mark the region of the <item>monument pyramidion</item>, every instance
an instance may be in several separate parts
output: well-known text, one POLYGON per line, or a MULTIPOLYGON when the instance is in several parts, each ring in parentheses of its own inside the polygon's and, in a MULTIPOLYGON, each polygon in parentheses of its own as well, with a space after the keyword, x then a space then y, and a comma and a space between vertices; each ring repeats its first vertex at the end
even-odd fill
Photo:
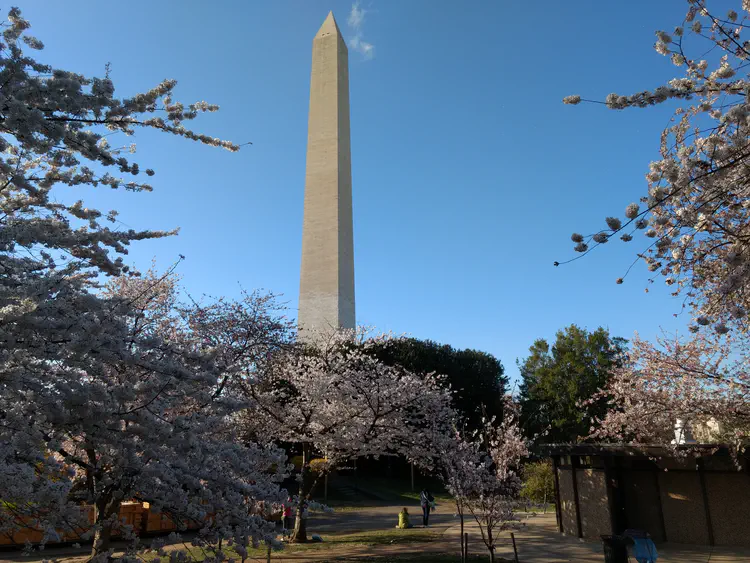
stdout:
POLYGON ((355 329, 355 312, 350 130, 348 50, 331 11, 313 39, 304 205, 303 234, 298 323, 301 339, 312 342, 340 328, 355 329))

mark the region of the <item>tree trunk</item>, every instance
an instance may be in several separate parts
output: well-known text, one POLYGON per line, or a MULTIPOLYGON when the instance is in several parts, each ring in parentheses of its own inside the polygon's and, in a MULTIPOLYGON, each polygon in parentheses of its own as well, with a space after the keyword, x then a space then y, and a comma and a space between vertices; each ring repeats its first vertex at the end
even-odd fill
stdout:
POLYGON ((306 528, 306 518, 302 517, 302 507, 298 505, 294 528, 290 541, 292 543, 307 543, 306 528))
POLYGON ((94 557, 108 552, 111 546, 112 531, 116 521, 111 516, 119 511, 120 503, 108 495, 99 499, 95 504, 95 524, 98 528, 95 532, 91 555, 94 557))
POLYGON ((104 526, 96 530, 94 537, 94 542, 91 554, 92 558, 107 552, 110 548, 111 538, 112 533, 111 526, 104 526))
POLYGON ((487 530, 487 539, 486 543, 489 553, 489 559, 491 563, 495 563, 495 550, 494 541, 492 531, 488 523, 487 530))
POLYGON ((545 489, 544 493, 544 497, 543 504, 544 502, 543 514, 546 514, 547 510, 547 492, 545 489))
POLYGON ((311 480, 310 463, 312 455, 312 447, 308 444, 303 444, 303 458, 300 483, 299 488, 299 495, 294 529, 290 539, 290 543, 307 543, 306 526, 306 513, 305 509, 310 492, 311 484, 311 480))
POLYGON ((463 513, 459 512, 460 522, 460 527, 461 549, 461 563, 466 563, 468 558, 468 546, 466 545, 464 531, 464 520, 463 513))

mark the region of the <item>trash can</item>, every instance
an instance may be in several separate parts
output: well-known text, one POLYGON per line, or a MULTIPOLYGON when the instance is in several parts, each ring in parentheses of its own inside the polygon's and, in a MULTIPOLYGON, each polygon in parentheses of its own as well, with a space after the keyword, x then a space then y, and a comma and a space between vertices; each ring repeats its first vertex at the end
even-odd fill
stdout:
POLYGON ((605 563, 628 563, 627 541, 624 537, 615 535, 602 535, 601 538, 603 544, 604 554, 604 559, 605 563))

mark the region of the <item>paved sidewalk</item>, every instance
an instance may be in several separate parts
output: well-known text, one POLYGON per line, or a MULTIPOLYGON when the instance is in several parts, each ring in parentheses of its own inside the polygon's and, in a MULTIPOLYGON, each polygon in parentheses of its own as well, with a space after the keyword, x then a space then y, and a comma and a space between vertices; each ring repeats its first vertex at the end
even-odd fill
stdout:
MULTIPOLYGON (((601 542, 592 540, 584 540, 562 535, 557 532, 554 512, 525 518, 522 530, 514 532, 519 556, 519 561, 523 563, 557 563, 566 562, 589 563, 603 563, 604 557, 601 542)), ((744 563, 750 561, 750 548, 734 547, 709 547, 666 543, 658 545, 659 563, 744 563)), ((475 522, 467 523, 464 528, 470 535, 469 539, 470 553, 487 553, 475 522)), ((509 533, 504 532, 498 544, 497 556, 513 560, 513 551, 509 533)), ((455 525, 448 528, 443 536, 446 544, 459 544, 460 527, 455 525)))

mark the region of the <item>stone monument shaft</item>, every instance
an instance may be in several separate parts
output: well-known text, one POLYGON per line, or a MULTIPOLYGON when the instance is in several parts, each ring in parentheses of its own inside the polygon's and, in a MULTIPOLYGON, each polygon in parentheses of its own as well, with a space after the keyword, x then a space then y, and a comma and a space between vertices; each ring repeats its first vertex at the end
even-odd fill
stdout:
POLYGON ((304 339, 312 338, 315 332, 355 327, 355 313, 351 168, 348 51, 332 13, 330 13, 313 39, 304 206, 303 234, 298 324, 301 329, 300 336, 304 339))

